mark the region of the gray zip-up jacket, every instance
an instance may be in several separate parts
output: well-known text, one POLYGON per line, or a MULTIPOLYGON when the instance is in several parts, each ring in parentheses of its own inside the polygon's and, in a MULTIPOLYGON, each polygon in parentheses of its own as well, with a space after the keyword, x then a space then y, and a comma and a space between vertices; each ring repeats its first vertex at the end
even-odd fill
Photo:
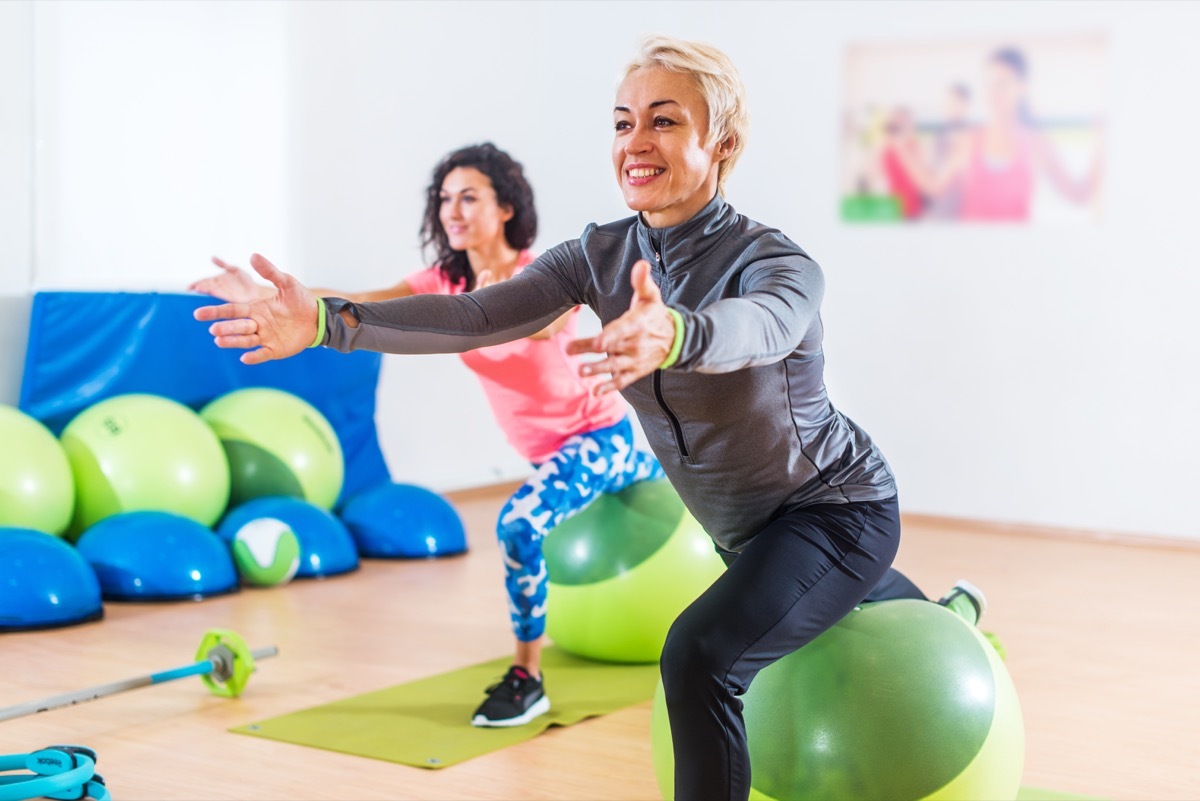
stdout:
POLYGON ((580 238, 552 248, 510 280, 458 296, 424 295, 374 303, 357 304, 328 297, 325 345, 344 351, 363 349, 393 353, 459 352, 528 336, 576 305, 587 305, 607 324, 628 310, 632 299, 631 270, 637 260, 647 259, 666 303, 683 314, 684 336, 679 361, 632 384, 622 392, 637 413, 652 448, 684 502, 720 548, 737 553, 768 521, 796 507, 887 499, 897 493, 887 461, 864 432, 831 405, 823 382, 822 324, 818 313, 825 283, 820 267, 782 233, 741 216, 718 195, 696 216, 677 226, 651 230, 637 216, 605 225, 589 225, 580 238), (348 308, 361 323, 353 329, 337 314, 348 308))

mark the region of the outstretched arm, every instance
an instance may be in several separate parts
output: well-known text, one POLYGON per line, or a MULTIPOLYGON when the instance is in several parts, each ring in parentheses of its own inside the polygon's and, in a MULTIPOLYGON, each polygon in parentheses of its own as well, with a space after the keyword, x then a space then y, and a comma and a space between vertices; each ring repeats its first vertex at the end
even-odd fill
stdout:
POLYGON ((562 271, 555 271, 555 261, 570 258, 564 245, 545 253, 517 277, 466 295, 421 295, 378 302, 356 303, 339 298, 316 299, 313 293, 257 255, 251 259, 253 268, 276 287, 273 296, 249 303, 232 303, 198 309, 195 314, 197 320, 217 321, 210 329, 219 348, 260 348, 242 356, 242 361, 251 364, 289 356, 311 345, 322 344, 344 352, 361 349, 403 354, 461 352, 525 337, 542 330, 570 308, 584 302, 578 289, 570 287, 562 271), (322 312, 326 322, 319 327, 322 312))
POLYGON ((411 296, 415 293, 406 281, 401 281, 393 285, 379 289, 350 293, 345 293, 335 289, 325 288, 312 289, 313 294, 319 297, 336 297, 346 299, 356 303, 377 302, 411 296))
POLYGON ((787 356, 799 347, 816 318, 823 298, 825 283, 821 268, 811 259, 799 254, 766 256, 747 267, 741 279, 741 295, 717 301, 697 311, 681 310, 685 334, 675 366, 681 369, 704 373, 723 373, 776 362, 787 356))
MULTIPOLYGON (((269 297, 275 293, 275 286, 257 284, 248 272, 215 256, 211 260, 222 271, 216 274, 194 282, 188 286, 188 290, 210 295, 229 302, 248 302, 269 297)), ((310 288, 309 292, 318 297, 341 297, 357 302, 379 301, 413 295, 412 290, 404 280, 394 285, 380 289, 353 293, 344 293, 334 289, 310 288)))
POLYGON ((1051 184, 1067 199, 1078 204, 1087 204, 1096 195, 1102 180, 1104 161, 1104 144, 1103 133, 1101 129, 1097 147, 1087 170, 1083 175, 1076 177, 1066 167, 1053 143, 1044 132, 1035 133, 1032 138, 1033 150, 1037 162, 1051 184))
POLYGON ((697 311, 665 306, 645 260, 637 263, 630 276, 635 293, 629 311, 605 326, 599 335, 570 342, 567 352, 606 354, 602 359, 581 366, 582 376, 609 373, 610 379, 594 387, 596 395, 622 389, 656 370, 671 368, 710 373, 723 373, 778 361, 797 349, 817 315, 824 290, 823 274, 815 263, 798 253, 781 253, 760 260, 746 269, 742 279, 743 295, 719 300, 697 311))
POLYGON ((559 278, 547 270, 538 269, 536 262, 520 274, 508 280, 462 295, 422 295, 374 303, 357 304, 334 297, 325 301, 329 312, 326 338, 320 343, 343 352, 361 349, 400 354, 420 354, 462 352, 526 337, 541 331, 582 300, 567 292, 559 278))
MULTIPOLYGON (((529 335, 528 339, 541 340, 550 339, 565 328, 575 308, 563 314, 541 330, 529 335)), ((476 275, 476 290, 498 283, 491 271, 485 270, 476 275)))

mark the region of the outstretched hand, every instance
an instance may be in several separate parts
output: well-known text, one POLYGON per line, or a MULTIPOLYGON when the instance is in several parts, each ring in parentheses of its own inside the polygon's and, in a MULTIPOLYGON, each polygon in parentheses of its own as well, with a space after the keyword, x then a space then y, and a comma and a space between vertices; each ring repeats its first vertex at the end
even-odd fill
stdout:
POLYGON ((484 269, 475 275, 475 291, 492 285, 498 282, 491 270, 484 269))
POLYGON ((294 355, 309 346, 316 337, 318 316, 315 296, 293 277, 280 271, 260 254, 254 254, 249 261, 254 270, 273 285, 274 291, 270 296, 251 302, 238 302, 200 307, 194 311, 194 318, 201 321, 216 321, 209 328, 217 347, 251 349, 239 358, 244 364, 257 364, 294 355))
POLYGON ((210 295, 229 302, 249 302, 273 294, 273 288, 263 287, 256 283, 246 271, 215 256, 211 260, 222 272, 196 281, 188 286, 188 290, 210 295))
POLYGON ((608 373, 609 379, 598 384, 593 390, 596 395, 622 390, 641 378, 655 371, 667 358, 674 342, 675 325, 662 299, 660 290, 651 277, 649 263, 642 259, 633 266, 631 281, 634 294, 628 311, 605 326, 598 336, 574 340, 566 346, 568 354, 601 353, 605 358, 582 365, 579 374, 586 376, 608 373))

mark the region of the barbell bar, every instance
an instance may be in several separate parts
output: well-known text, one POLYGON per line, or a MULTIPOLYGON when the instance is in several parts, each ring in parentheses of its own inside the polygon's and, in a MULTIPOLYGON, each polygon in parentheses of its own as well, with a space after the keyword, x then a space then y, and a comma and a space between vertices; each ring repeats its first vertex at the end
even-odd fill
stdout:
POLYGON ((239 635, 228 629, 211 629, 202 637, 195 663, 118 681, 94 686, 33 701, 0 708, 0 721, 12 719, 94 700, 138 688, 198 675, 213 694, 224 697, 236 697, 241 694, 255 668, 256 661, 275 656, 280 652, 274 645, 251 650, 239 635))

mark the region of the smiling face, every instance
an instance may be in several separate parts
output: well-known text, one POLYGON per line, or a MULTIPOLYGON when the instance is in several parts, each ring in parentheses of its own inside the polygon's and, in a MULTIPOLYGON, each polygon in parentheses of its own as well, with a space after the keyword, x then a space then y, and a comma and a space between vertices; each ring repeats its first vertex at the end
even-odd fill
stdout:
POLYGON ((717 193, 718 164, 733 151, 732 141, 708 142, 708 108, 703 96, 692 78, 686 74, 657 67, 635 69, 618 87, 614 117, 613 165, 626 203, 630 209, 640 212, 650 227, 666 227, 684 222, 700 211, 717 193))
POLYGON ((513 217, 512 207, 499 204, 491 181, 483 172, 471 167, 458 167, 449 172, 443 180, 440 193, 439 219, 452 249, 458 251, 483 249, 493 245, 499 240, 504 242, 504 224, 513 217))

